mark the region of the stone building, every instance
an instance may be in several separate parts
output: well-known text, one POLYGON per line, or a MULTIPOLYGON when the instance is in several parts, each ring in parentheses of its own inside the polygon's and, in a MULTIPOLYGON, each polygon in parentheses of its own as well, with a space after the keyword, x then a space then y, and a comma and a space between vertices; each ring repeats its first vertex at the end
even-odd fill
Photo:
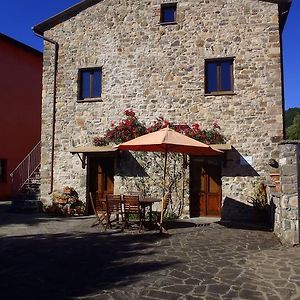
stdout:
POLYGON ((78 191, 81 198, 88 200, 87 193, 123 192, 127 181, 117 176, 116 167, 123 159, 111 148, 91 148, 93 138, 104 133, 109 127, 111 122, 121 120, 124 109, 132 108, 143 122, 149 124, 160 115, 177 124, 198 122, 204 127, 209 127, 215 121, 219 122, 228 144, 223 146, 224 154, 221 159, 190 158, 183 188, 186 192, 184 198, 185 213, 192 216, 207 215, 222 215, 229 218, 243 219, 247 217, 249 196, 252 192, 252 183, 260 178, 269 181, 269 159, 279 160, 278 142, 283 139, 283 110, 281 56, 281 35, 290 5, 290 0, 179 0, 175 1, 157 0, 86 0, 35 26, 33 30, 45 40, 43 79, 41 191, 43 202, 50 201, 49 194, 66 186, 72 186, 78 191))

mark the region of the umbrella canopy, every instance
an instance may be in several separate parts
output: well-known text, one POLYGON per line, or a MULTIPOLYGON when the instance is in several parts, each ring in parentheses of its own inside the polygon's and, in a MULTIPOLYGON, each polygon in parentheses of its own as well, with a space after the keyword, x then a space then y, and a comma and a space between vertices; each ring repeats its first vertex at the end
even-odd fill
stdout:
POLYGON ((167 127, 158 131, 144 135, 123 143, 116 146, 115 147, 122 150, 140 151, 151 152, 164 152, 165 154, 164 172, 163 179, 163 192, 161 213, 160 222, 160 232, 162 232, 162 228, 164 204, 164 200, 166 180, 167 152, 183 153, 191 155, 206 156, 214 156, 219 155, 223 153, 222 151, 216 150, 205 144, 191 138, 190 138, 167 127))
POLYGON ((118 149, 125 150, 137 151, 156 152, 170 152, 185 153, 190 155, 207 156, 214 156, 222 154, 224 152, 217 150, 215 150, 209 146, 203 143, 188 137, 169 128, 165 128, 158 131, 147 134, 144 135, 123 143, 116 146, 118 149))

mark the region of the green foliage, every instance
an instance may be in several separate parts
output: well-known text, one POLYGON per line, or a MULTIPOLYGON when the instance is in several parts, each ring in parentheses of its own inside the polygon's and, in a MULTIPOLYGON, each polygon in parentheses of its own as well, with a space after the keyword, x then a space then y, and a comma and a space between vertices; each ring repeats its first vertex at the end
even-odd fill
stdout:
POLYGON ((169 212, 164 216, 164 220, 169 220, 169 221, 178 219, 179 216, 174 212, 169 212))
POLYGON ((300 138, 300 113, 294 117, 293 124, 287 128, 287 138, 291 140, 299 140, 300 138))
POLYGON ((256 181, 252 183, 253 189, 253 193, 251 197, 250 195, 250 201, 248 202, 252 203, 253 207, 258 210, 264 210, 267 208, 268 204, 267 197, 266 186, 263 182, 259 181, 256 181))
POLYGON ((294 119, 296 115, 300 115, 300 108, 294 107, 296 108, 290 108, 286 111, 285 112, 285 128, 287 128, 293 124, 294 119))
MULTIPOLYGON (((165 216, 164 214, 163 219, 165 221, 170 221, 175 220, 179 218, 179 216, 176 212, 172 211, 168 212, 165 216)), ((159 222, 160 221, 161 213, 160 211, 152 211, 152 220, 157 221, 155 222, 159 222)), ((147 221, 147 217, 146 215, 146 219, 147 221)))

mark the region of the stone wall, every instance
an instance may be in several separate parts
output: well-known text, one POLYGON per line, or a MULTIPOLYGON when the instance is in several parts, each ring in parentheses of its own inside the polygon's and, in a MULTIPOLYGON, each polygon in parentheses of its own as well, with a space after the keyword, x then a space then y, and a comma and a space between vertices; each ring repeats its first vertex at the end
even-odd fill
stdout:
MULTIPOLYGON (((214 121, 218 122, 228 140, 234 147, 234 151, 227 157, 228 162, 223 171, 222 188, 224 198, 245 202, 251 188, 249 181, 255 176, 266 175, 266 165, 270 158, 278 159, 277 143, 282 137, 282 110, 278 13, 277 5, 268 2, 248 0, 216 0, 212 1, 196 0, 177 0, 177 24, 165 26, 160 25, 160 4, 167 1, 114 0, 100 2, 44 33, 59 43, 58 75, 54 167, 54 189, 61 189, 66 185, 72 186, 78 191, 81 198, 85 199, 86 185, 86 170, 81 169, 81 163, 77 156, 72 156, 68 151, 69 147, 90 145, 94 136, 103 134, 112 122, 120 119, 125 108, 133 108, 141 120, 148 124, 161 115, 175 123, 189 123, 198 122, 204 127, 210 127, 214 121), (204 94, 204 59, 234 56, 234 95, 208 96, 204 94), (97 102, 77 102, 79 68, 101 66, 103 71, 103 86, 101 99, 97 102), (240 164, 240 156, 250 156, 253 162, 246 167, 240 164)), ((43 121, 42 138, 42 146, 41 189, 43 202, 48 200, 50 169, 53 80, 53 45, 46 43, 44 59, 43 97, 42 117, 43 121)))
POLYGON ((280 169, 281 191, 280 193, 273 193, 272 198, 275 205, 274 232, 280 238, 283 243, 287 243, 292 245, 299 244, 299 217, 300 195, 299 191, 300 189, 300 142, 288 142, 280 144, 280 156, 279 165, 280 169))

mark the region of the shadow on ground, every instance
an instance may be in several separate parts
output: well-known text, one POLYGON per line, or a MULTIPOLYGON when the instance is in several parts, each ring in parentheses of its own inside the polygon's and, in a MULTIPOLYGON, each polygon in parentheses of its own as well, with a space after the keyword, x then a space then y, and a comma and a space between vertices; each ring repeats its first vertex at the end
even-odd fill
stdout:
POLYGON ((163 269, 176 264, 176 261, 169 259, 162 261, 158 259, 152 260, 155 255, 155 249, 152 245, 161 239, 167 239, 167 235, 150 234, 142 235, 137 234, 131 235, 90 233, 73 235, 62 234, 48 235, 33 235, 17 237, 0 237, 1 248, 0 253, 0 281, 1 299, 69 299, 86 295, 96 291, 125 286, 141 279, 144 274, 163 269))
POLYGON ((273 231, 271 227, 267 224, 257 224, 250 222, 244 222, 232 221, 222 220, 216 223, 219 224, 225 227, 233 229, 251 230, 264 231, 271 232, 273 231))
MULTIPOLYGON (((46 223, 50 221, 63 222, 72 218, 68 217, 58 217, 49 215, 42 213, 13 213, 9 211, 0 211, 0 228, 4 226, 11 225, 15 225, 22 224, 30 226, 34 226, 39 224, 46 223)), ((88 215, 87 218, 91 218, 88 215)), ((85 217, 81 217, 79 218, 83 218, 85 217)))

